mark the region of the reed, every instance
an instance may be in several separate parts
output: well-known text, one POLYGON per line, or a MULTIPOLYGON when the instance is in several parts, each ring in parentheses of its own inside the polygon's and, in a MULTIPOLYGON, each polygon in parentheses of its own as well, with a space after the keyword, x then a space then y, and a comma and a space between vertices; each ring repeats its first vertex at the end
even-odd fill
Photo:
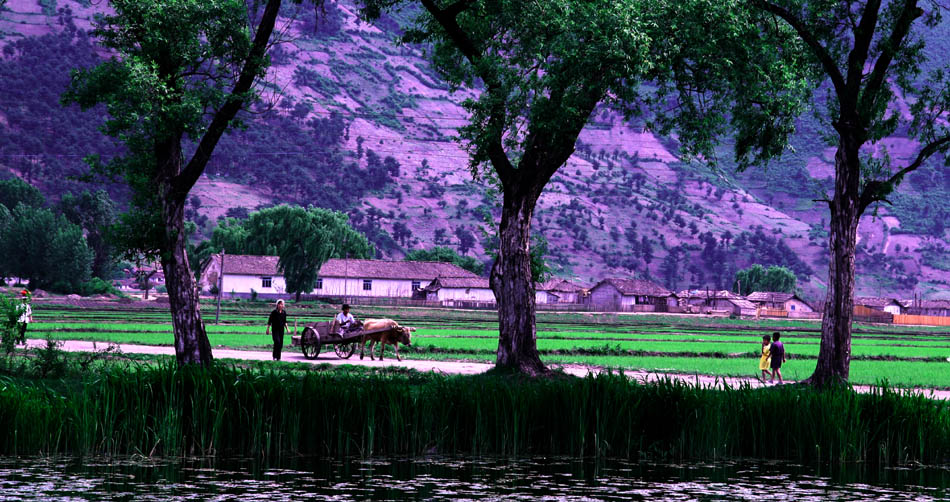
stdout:
POLYGON ((209 369, 128 363, 106 365, 78 380, 33 380, 0 376, 0 454, 165 455, 246 455, 265 457, 298 454, 330 456, 446 453, 518 455, 545 454, 660 460, 736 458, 746 457, 811 462, 863 462, 875 465, 942 464, 950 460, 950 411, 945 403, 885 389, 862 395, 846 389, 818 391, 792 386, 764 389, 701 389, 671 381, 640 385, 617 373, 583 378, 520 379, 502 375, 448 376, 398 373, 378 374, 247 368, 219 365, 209 369))

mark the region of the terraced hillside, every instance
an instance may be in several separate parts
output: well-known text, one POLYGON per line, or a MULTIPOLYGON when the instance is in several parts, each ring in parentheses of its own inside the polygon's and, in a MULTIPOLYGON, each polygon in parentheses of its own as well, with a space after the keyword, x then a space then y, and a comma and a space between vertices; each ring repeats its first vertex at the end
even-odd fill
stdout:
MULTIPOLYGON (((456 128, 467 120, 460 103, 478 89, 449 90, 427 62, 423 48, 395 43, 411 12, 370 25, 360 21, 350 0, 329 1, 323 10, 288 6, 262 101, 246 116, 248 127, 225 138, 196 190, 190 214, 206 236, 221 215, 240 215, 259 206, 286 202, 345 210, 385 257, 399 257, 410 249, 440 245, 460 246, 466 235, 476 236, 474 247, 460 250, 486 260, 483 235, 486 217, 499 216, 489 180, 472 180, 464 150, 451 139, 456 128)), ((587 283, 609 275, 651 276, 671 288, 700 287, 729 288, 735 270, 754 263, 786 265, 795 270, 807 298, 820 299, 826 277, 825 228, 827 210, 813 201, 829 183, 831 151, 821 140, 822 126, 809 117, 803 118, 794 151, 767 167, 736 174, 729 166, 728 144, 723 147, 721 171, 682 162, 674 139, 658 137, 604 109, 599 111, 581 137, 574 157, 558 174, 541 200, 534 227, 549 240, 550 259, 559 274, 587 283)), ((84 186, 72 178, 84 172, 83 157, 94 152, 109 156, 120 151, 97 131, 103 112, 84 113, 57 104, 71 68, 91 65, 106 56, 87 35, 93 16, 106 6, 101 2, 62 0, 9 0, 0 15, 0 169, 36 184, 52 197, 84 186)), ((891 207, 882 207, 860 227, 859 294, 907 296, 950 297, 946 198, 950 193, 950 173, 935 163, 910 176, 891 207)), ((904 137, 893 137, 882 145, 899 162, 914 146, 904 137)), ((938 54, 945 45, 946 24, 939 27, 931 45, 938 54)), ((121 201, 122 188, 101 181, 121 201)))

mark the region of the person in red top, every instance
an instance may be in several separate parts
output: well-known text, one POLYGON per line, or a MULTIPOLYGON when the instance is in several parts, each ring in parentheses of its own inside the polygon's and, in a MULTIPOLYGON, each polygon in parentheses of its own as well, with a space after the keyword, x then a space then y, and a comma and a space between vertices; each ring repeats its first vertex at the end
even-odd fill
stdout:
POLYGON ((771 363, 772 377, 769 382, 773 384, 776 374, 780 384, 784 383, 782 375, 780 370, 782 365, 786 360, 784 345, 779 341, 781 336, 779 332, 774 332, 772 336, 773 341, 770 347, 769 351, 771 358, 771 363))

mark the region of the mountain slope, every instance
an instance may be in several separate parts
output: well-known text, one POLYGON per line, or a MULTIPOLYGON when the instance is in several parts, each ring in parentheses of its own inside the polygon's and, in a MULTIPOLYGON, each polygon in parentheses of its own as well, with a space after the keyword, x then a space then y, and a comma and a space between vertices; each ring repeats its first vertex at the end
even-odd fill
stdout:
MULTIPOLYGON (((328 2, 324 11, 287 6, 284 13, 283 41, 274 54, 262 100, 246 118, 249 127, 226 136, 194 193, 193 215, 207 235, 217 217, 280 202, 310 204, 344 210, 385 256, 398 257, 412 248, 462 244, 471 235, 477 241, 468 253, 484 258, 485 215, 499 216, 490 181, 471 179, 466 152, 451 138, 467 116, 459 103, 477 91, 464 89, 451 94, 427 62, 422 48, 395 44, 401 20, 385 17, 374 26, 359 21, 352 3, 328 2)), ((797 272, 807 297, 821 298, 827 271, 825 208, 814 201, 829 184, 833 151, 821 142, 822 126, 805 116, 791 153, 766 167, 735 174, 728 165, 728 145, 723 146, 722 172, 680 161, 674 139, 659 138, 605 110, 598 112, 580 138, 576 154, 553 179, 539 204, 534 227, 549 240, 550 260, 561 275, 588 283, 610 275, 650 275, 672 288, 698 287, 729 288, 736 269, 755 263, 787 265, 797 272)), ((68 178, 84 172, 82 157, 91 153, 114 155, 122 150, 96 131, 103 111, 84 113, 57 105, 70 68, 92 65, 104 55, 85 34, 99 5, 61 0, 10 0, 0 16, 0 80, 7 91, 0 96, 0 167, 39 185, 50 197, 84 186, 68 178)), ((950 174, 930 166, 909 177, 893 207, 881 207, 877 217, 866 217, 860 228, 859 289, 860 294, 948 296, 947 211, 937 200, 950 193, 950 174)), ((914 146, 906 138, 894 137, 885 143, 898 160, 914 146)), ((123 198, 121 186, 105 183, 116 198, 123 198)))

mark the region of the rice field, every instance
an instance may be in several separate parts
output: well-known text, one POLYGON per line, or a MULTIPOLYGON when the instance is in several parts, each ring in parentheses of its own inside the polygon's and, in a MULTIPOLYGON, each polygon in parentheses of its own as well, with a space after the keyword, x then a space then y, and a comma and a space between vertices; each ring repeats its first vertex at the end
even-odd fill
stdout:
MULTIPOLYGON (((582 364, 636 370, 730 376, 752 376, 758 374, 758 359, 761 336, 780 330, 790 359, 782 371, 787 380, 805 378, 812 372, 819 349, 819 324, 809 321, 724 319, 694 316, 634 315, 544 312, 538 315, 538 347, 544 360, 551 364, 582 364)), ((950 329, 877 325, 856 325, 852 346, 851 378, 853 383, 876 384, 885 381, 895 386, 950 388, 950 329)), ((28 337, 85 340, 134 344, 169 345, 174 341, 168 312, 160 307, 141 309, 115 304, 91 309, 37 302, 28 337)), ((356 309, 357 318, 390 317, 405 325, 417 327, 411 348, 399 352, 406 357, 413 358, 493 361, 499 335, 494 312, 373 307, 356 309)), ((237 302, 223 305, 220 323, 214 325, 214 306, 206 305, 203 310, 212 346, 262 350, 270 348, 271 337, 264 332, 269 305, 237 302)), ((295 317, 300 330, 305 323, 330 319, 334 312, 332 306, 319 305, 289 306, 291 324, 295 317)), ((285 352, 298 350, 289 346, 293 327, 285 340, 285 352)), ((321 354, 320 358, 336 358, 331 352, 321 354)))

